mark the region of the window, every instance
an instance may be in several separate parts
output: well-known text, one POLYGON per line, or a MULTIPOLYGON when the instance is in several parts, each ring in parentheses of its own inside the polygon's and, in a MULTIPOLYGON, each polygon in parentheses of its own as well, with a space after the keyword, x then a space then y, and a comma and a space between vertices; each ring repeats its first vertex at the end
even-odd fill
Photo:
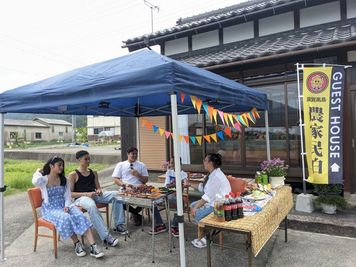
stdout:
POLYGON ((68 133, 68 126, 65 127, 65 132, 68 133))
POLYGON ((58 132, 59 137, 63 137, 64 133, 63 135, 63 132, 58 132))
POLYGON ((52 133, 56 132, 55 131, 54 126, 52 126, 52 133))
POLYGON ((16 139, 18 136, 18 132, 10 132, 10 139, 16 139))
POLYGON ((42 133, 40 132, 36 132, 35 135, 35 139, 42 139, 42 133))
POLYGON ((96 135, 100 133, 102 130, 103 132, 103 128, 94 128, 94 134, 96 134, 96 135))

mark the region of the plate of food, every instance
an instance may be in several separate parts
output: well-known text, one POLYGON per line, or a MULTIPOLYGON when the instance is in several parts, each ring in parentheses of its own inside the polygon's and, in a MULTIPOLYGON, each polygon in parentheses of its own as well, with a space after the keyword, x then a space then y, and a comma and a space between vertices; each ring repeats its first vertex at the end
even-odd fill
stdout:
POLYGON ((251 194, 246 195, 242 198, 248 201, 257 201, 264 200, 267 196, 267 194, 263 192, 262 192, 259 190, 253 190, 251 194))

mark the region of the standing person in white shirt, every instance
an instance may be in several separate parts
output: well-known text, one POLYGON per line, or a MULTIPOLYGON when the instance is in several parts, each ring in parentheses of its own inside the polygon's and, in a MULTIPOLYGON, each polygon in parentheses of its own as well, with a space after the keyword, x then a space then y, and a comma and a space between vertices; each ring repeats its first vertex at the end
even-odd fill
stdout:
MULTIPOLYGON (((164 186, 168 188, 175 187, 176 185, 176 176, 174 168, 174 157, 171 157, 171 158, 168 164, 168 168, 166 172, 166 177, 165 181, 164 186)), ((178 222, 178 220, 177 213, 175 213, 173 218, 171 230, 174 237, 179 237, 178 222)), ((182 170, 181 169, 181 174, 180 176, 183 183, 183 187, 189 187, 189 185, 187 180, 188 174, 182 170)), ((176 207, 177 205, 177 200, 175 195, 171 195, 170 200, 169 198, 170 207, 176 207)), ((180 161, 181 163, 181 158, 180 161)))
MULTIPOLYGON (((118 163, 113 172, 112 176, 114 179, 114 183, 120 186, 129 186, 127 185, 138 187, 147 183, 148 179, 148 172, 145 164, 137 160, 138 153, 138 149, 134 147, 129 147, 127 151, 128 160, 118 163)), ((155 207, 154 211, 155 221, 155 228, 153 234, 158 234, 167 231, 167 229, 161 218, 159 211, 155 207)), ((130 205, 129 210, 133 215, 134 222, 136 226, 141 225, 142 217, 139 213, 142 209, 141 207, 132 208, 130 205)))
MULTIPOLYGON (((208 171, 208 175, 205 177, 204 182, 197 185, 190 185, 198 190, 203 193, 203 195, 200 200, 196 201, 191 204, 191 214, 194 218, 196 222, 198 222, 205 217, 211 213, 214 209, 214 203, 217 194, 223 196, 231 192, 231 187, 229 182, 227 178, 220 168, 219 168, 222 164, 222 155, 215 153, 209 153, 205 158, 203 162, 204 165, 204 169, 208 171)), ((195 247, 200 248, 206 247, 206 238, 200 239, 195 239, 191 242, 195 247)))

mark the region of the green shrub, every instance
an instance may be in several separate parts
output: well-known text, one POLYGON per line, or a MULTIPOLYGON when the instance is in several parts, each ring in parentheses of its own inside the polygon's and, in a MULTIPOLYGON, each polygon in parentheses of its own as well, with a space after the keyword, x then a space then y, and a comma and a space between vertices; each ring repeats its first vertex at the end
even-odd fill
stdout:
POLYGON ((343 197, 335 195, 331 195, 327 196, 328 195, 322 195, 324 196, 319 196, 315 201, 315 203, 320 204, 336 205, 337 207, 341 208, 345 208, 347 205, 347 203, 343 197))

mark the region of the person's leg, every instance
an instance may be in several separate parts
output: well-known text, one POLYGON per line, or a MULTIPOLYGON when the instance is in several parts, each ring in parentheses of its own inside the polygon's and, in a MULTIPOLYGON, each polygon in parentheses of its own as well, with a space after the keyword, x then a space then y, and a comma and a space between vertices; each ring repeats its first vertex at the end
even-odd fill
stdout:
POLYGON ((163 221, 159 211, 156 206, 154 209, 155 224, 156 225, 154 226, 163 225, 163 221))
POLYGON ((210 206, 206 205, 204 205, 204 206, 196 210, 195 221, 198 222, 202 219, 208 215, 212 212, 213 212, 214 208, 210 206))
POLYGON ((107 192, 103 192, 102 196, 96 196, 94 199, 96 203, 101 203, 105 204, 112 203, 112 211, 114 214, 115 227, 118 225, 123 225, 125 222, 125 217, 124 213, 123 202, 120 201, 116 199, 116 197, 117 193, 113 191, 105 191, 107 192))
POLYGON ((105 224, 100 212, 96 206, 96 205, 95 201, 91 198, 87 197, 81 197, 76 200, 74 204, 78 206, 82 207, 87 210, 88 213, 95 228, 99 235, 101 240, 105 240, 105 238, 107 238, 109 234, 109 232, 105 224))
POLYGON ((88 242, 89 242, 90 246, 90 255, 96 258, 100 258, 104 256, 104 254, 97 246, 95 242, 91 228, 88 228, 84 235, 88 242))

